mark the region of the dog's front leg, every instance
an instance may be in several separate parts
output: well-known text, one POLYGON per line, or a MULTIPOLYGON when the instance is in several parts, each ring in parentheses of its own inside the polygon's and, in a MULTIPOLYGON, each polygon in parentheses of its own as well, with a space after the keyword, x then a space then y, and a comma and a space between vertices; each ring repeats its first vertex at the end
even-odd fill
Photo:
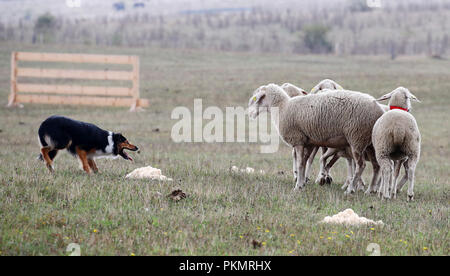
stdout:
POLYGON ((94 160, 92 159, 88 159, 87 162, 88 160, 88 164, 90 168, 91 168, 94 173, 98 173, 98 169, 94 160))
POLYGON ((84 171, 88 174, 90 174, 90 170, 88 161, 87 157, 87 153, 86 151, 81 149, 77 147, 76 150, 76 152, 82 165, 84 171))

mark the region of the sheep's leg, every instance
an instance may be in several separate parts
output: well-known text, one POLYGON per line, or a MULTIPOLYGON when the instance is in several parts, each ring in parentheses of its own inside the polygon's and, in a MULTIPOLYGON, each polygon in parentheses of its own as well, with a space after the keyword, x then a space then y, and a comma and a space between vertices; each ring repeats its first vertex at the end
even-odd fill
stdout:
POLYGON ((408 164, 405 160, 403 163, 403 165, 405 169, 405 174, 399 182, 398 184, 397 182, 396 189, 397 189, 396 193, 399 193, 408 179, 408 164))
POLYGON ((414 199, 414 189, 415 173, 415 169, 417 164, 418 158, 415 156, 411 157, 407 157, 409 158, 404 162, 409 164, 407 164, 408 170, 408 180, 409 182, 407 194, 407 201, 413 201, 414 199))
POLYGON ((305 168, 307 160, 305 157, 305 149, 307 149, 303 146, 295 146, 297 167, 297 179, 296 184, 294 190, 299 190, 303 188, 305 184, 305 168))
POLYGON ((390 158, 383 156, 385 157, 378 157, 377 159, 381 168, 382 180, 380 188, 377 194, 381 197, 388 199, 390 198, 389 188, 391 184, 392 175, 393 167, 393 161, 389 159, 390 158))
POLYGON ((332 179, 330 175, 329 176, 329 172, 331 168, 336 162, 339 158, 338 154, 334 154, 332 158, 325 167, 326 174, 327 174, 326 178, 326 182, 327 184, 331 184, 332 183, 332 179))
POLYGON ((296 184, 297 180, 297 160, 296 151, 294 147, 292 151, 293 163, 293 169, 294 181, 296 184))
POLYGON ((352 180, 345 193, 346 194, 350 194, 355 192, 355 190, 360 180, 361 182, 361 176, 365 168, 365 162, 364 158, 363 151, 359 151, 352 148, 352 150, 353 158, 356 164, 356 167, 354 175, 352 180))
MULTIPOLYGON (((325 170, 327 159, 338 151, 337 149, 328 148, 321 156, 320 161, 320 171, 315 182, 318 183, 320 184, 318 185, 324 185, 326 182, 327 174, 325 170)), ((321 149, 324 150, 324 148, 321 149)))
POLYGON ((394 169, 393 182, 393 186, 390 191, 391 192, 391 196, 395 199, 396 199, 397 191, 398 178, 401 167, 401 166, 403 162, 402 160, 396 160, 398 161, 394 161, 394 169))
POLYGON ((376 158, 375 153, 373 149, 370 149, 366 150, 368 158, 372 165, 373 170, 373 174, 372 179, 370 183, 368 188, 365 193, 368 194, 373 193, 375 192, 379 182, 380 170, 380 166, 377 161, 376 158))
POLYGON ((372 179, 365 193, 365 194, 376 193, 379 187, 380 181, 380 166, 376 161, 372 161, 373 172, 372 179))
POLYGON ((347 178, 344 184, 341 188, 343 190, 345 190, 348 186, 352 180, 354 173, 354 162, 352 158, 351 157, 347 157, 346 159, 347 165, 347 178))
POLYGON ((319 148, 320 147, 314 147, 309 157, 306 165, 305 178, 306 182, 309 182, 309 178, 310 172, 312 165, 313 162, 319 148))

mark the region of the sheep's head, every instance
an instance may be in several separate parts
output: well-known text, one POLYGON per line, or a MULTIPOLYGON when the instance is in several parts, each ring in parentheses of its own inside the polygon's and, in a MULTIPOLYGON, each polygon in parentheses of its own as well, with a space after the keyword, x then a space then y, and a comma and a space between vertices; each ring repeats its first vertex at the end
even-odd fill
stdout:
POLYGON ((289 97, 285 91, 279 86, 275 84, 271 84, 260 87, 254 91, 252 96, 249 100, 248 109, 248 113, 250 118, 254 119, 261 113, 270 111, 270 108, 277 106, 280 101, 289 99, 289 97))
POLYGON ((255 120, 257 116, 263 111, 267 111, 268 107, 263 105, 264 100, 266 96, 266 86, 261 86, 253 92, 253 94, 249 101, 248 108, 248 113, 250 118, 255 120))
POLYGON ((281 88, 287 93, 289 97, 294 97, 299 96, 308 95, 308 92, 303 89, 296 86, 292 84, 288 83, 285 83, 281 85, 281 88))
POLYGON ((312 89, 310 92, 310 94, 320 93, 323 90, 329 89, 330 90, 343 90, 344 88, 334 81, 330 79, 325 79, 321 81, 314 87, 312 89))
POLYGON ((389 93, 384 95, 377 99, 377 101, 380 101, 389 99, 389 106, 392 107, 392 106, 401 107, 405 109, 410 110, 411 108, 411 100, 415 101, 420 102, 415 95, 413 95, 407 88, 401 87, 396 88, 396 89, 389 93))

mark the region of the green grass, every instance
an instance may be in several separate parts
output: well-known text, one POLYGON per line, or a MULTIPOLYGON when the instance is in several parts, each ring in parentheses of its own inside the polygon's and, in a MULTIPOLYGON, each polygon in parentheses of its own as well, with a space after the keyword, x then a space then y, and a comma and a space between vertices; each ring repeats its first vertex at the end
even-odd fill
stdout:
MULTIPOLYGON (((365 248, 372 242, 380 244, 381 255, 449 255, 449 148, 450 62, 446 60, 432 60, 422 57, 408 57, 392 61, 385 57, 354 57, 270 55, 150 49, 22 46, 0 43, 0 95, 4 107, 9 92, 10 54, 12 50, 138 54, 141 59, 141 95, 150 100, 150 106, 145 112, 129 113, 126 108, 99 108, 41 105, 25 105, 24 109, 0 107, 0 255, 66 255, 65 249, 69 243, 79 243, 83 255, 228 255, 369 255, 365 248), (333 78, 345 87, 379 96, 401 85, 410 89, 423 103, 414 105, 413 113, 418 121, 422 136, 422 155, 416 172, 415 201, 407 204, 405 189, 396 200, 382 201, 374 196, 365 196, 362 192, 347 198, 339 188, 346 177, 345 161, 339 161, 333 171, 335 183, 330 186, 308 185, 301 193, 292 193, 291 159, 290 148, 282 144, 276 154, 260 154, 257 143, 173 143, 170 137, 171 128, 175 121, 170 119, 172 108, 182 105, 192 110, 194 98, 203 98, 203 106, 245 106, 252 91, 261 84, 291 82, 308 90, 322 78, 333 78), (56 161, 56 172, 51 176, 43 164, 35 159, 39 151, 37 132, 40 122, 53 113, 95 123, 105 129, 121 132, 142 150, 141 155, 133 154, 135 164, 124 160, 98 160, 100 174, 88 176, 78 168, 78 161, 63 151, 56 161), (384 227, 350 227, 319 224, 319 220, 350 207, 360 215, 385 222, 384 227), (165 175, 174 178, 174 183, 143 180, 127 180, 123 177, 133 169, 147 165, 160 168, 165 175), (234 175, 228 169, 233 165, 266 170, 266 175, 234 175), (166 197, 174 188, 181 188, 189 196, 176 204, 166 197), (254 239, 266 244, 255 250, 250 242, 254 239)), ((367 182, 371 175, 371 169, 368 165, 364 176, 367 182)), ((317 175, 318 167, 316 159, 312 174, 317 175)))

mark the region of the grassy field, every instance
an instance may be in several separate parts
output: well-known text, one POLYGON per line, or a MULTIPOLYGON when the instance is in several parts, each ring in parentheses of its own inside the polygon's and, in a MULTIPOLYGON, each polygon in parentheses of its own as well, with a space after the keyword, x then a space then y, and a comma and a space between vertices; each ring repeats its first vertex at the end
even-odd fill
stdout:
MULTIPOLYGON (((449 220, 450 187, 449 182, 449 154, 450 61, 429 59, 424 57, 403 57, 393 61, 385 57, 351 57, 272 55, 143 49, 68 47, 43 47, 0 44, 0 185, 0 255, 66 255, 67 244, 79 243, 82 255, 368 255, 368 243, 379 243, 382 255, 448 255, 450 247, 449 220), (415 201, 407 204, 405 188, 396 200, 382 201, 375 196, 366 196, 361 192, 347 198, 340 187, 346 176, 345 162, 340 160, 332 171, 335 182, 330 186, 308 185, 301 193, 293 193, 290 148, 282 144, 276 154, 260 154, 258 143, 174 143, 171 139, 171 128, 176 121, 169 119, 174 106, 185 106, 192 110, 194 98, 203 98, 203 106, 245 106, 252 91, 261 84, 291 82, 308 90, 322 78, 332 78, 345 87, 379 96, 401 85, 410 89, 423 103, 414 105, 413 113, 418 121, 422 136, 422 155, 416 173, 415 201), (10 55, 11 50, 137 54, 141 59, 141 95, 150 100, 150 106, 145 112, 129 113, 126 108, 103 108, 37 105, 27 105, 22 109, 5 109, 9 91, 10 55), (36 133, 40 123, 54 113, 94 123, 106 129, 121 132, 142 150, 140 155, 132 154, 136 162, 100 159, 97 163, 101 173, 89 176, 80 170, 77 160, 63 151, 56 161, 56 173, 50 176, 43 163, 36 160, 39 149, 36 133), (384 226, 347 227, 319 224, 319 220, 351 207, 360 215, 385 222, 384 226), (173 183, 143 180, 127 180, 123 177, 133 169, 148 165, 162 169, 163 174, 174 179, 173 183), (237 175, 230 172, 231 165, 266 170, 266 175, 237 175), (187 193, 187 198, 176 203, 166 197, 176 187, 187 193), (262 242, 260 249, 252 247, 252 239, 262 242)), ((371 169, 369 164, 363 176, 369 181, 371 169)), ((316 159, 312 174, 317 176, 318 166, 316 159)))

